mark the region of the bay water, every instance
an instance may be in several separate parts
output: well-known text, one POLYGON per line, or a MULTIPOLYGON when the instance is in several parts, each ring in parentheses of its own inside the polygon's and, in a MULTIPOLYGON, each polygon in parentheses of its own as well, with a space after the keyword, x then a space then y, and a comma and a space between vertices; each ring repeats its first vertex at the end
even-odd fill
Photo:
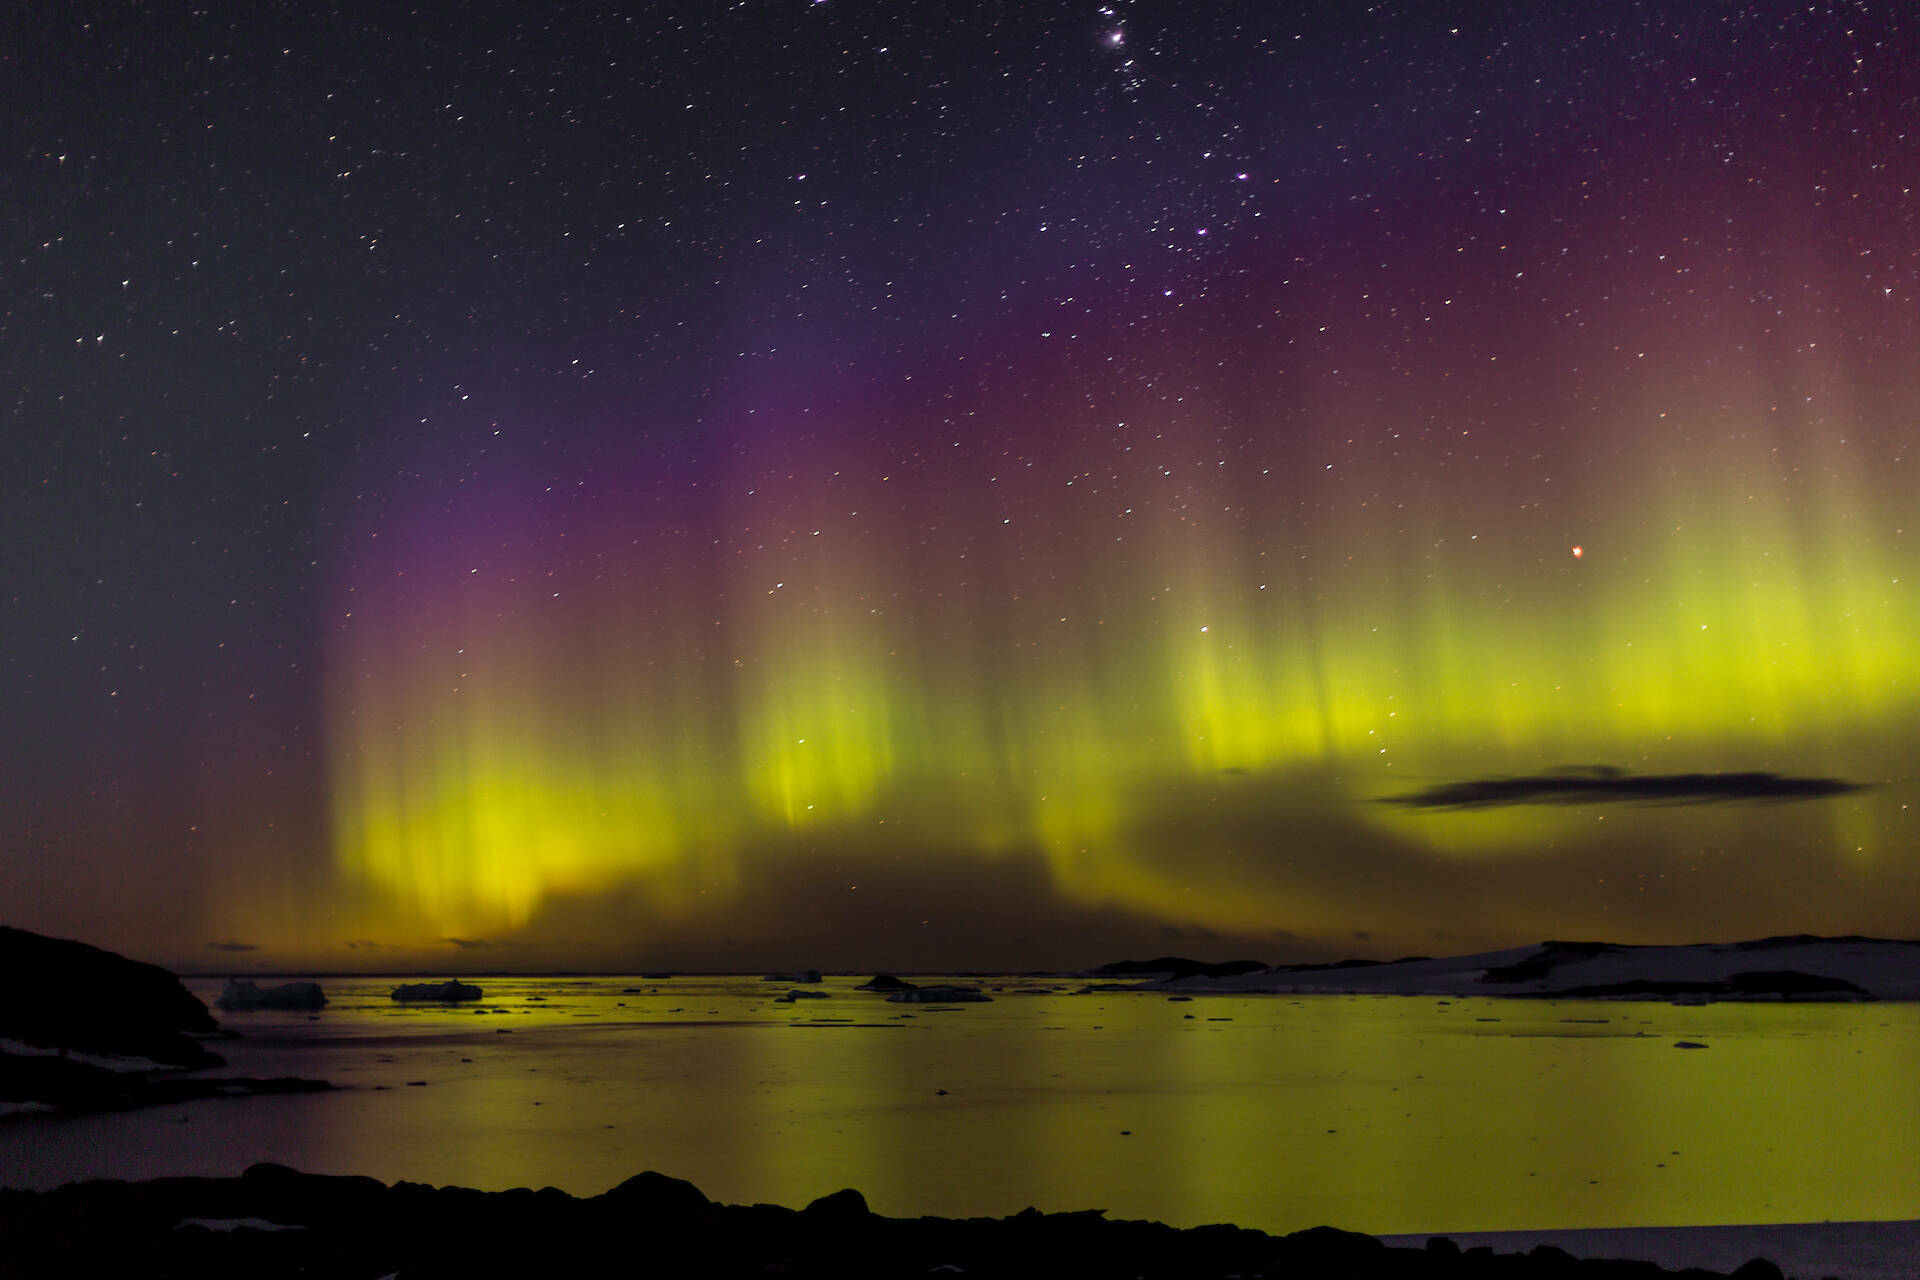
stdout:
MULTIPOLYGON (((332 1093, 210 1100, 97 1117, 23 1117, 0 1123, 0 1185, 46 1187, 81 1178, 238 1173, 252 1162, 491 1189, 548 1185, 591 1196, 647 1168, 690 1180, 715 1200, 796 1205, 853 1186, 882 1214, 966 1216, 1093 1208, 1186 1226, 1225 1221, 1281 1233, 1323 1223, 1375 1233, 1920 1218, 1920 1006, 1909 1004, 1710 1004, 1466 999, 1396 996, 1166 996, 1079 990, 1078 980, 973 978, 994 1000, 950 1007, 892 1003, 840 976, 806 988, 748 977, 481 977, 478 1005, 409 1005, 388 998, 399 979, 331 978, 324 1011, 222 1014, 241 1038, 214 1044, 233 1075, 324 1077, 332 1093), (828 998, 775 1001, 795 988, 828 998)), ((210 1003, 221 983, 190 978, 189 987, 210 1003)))

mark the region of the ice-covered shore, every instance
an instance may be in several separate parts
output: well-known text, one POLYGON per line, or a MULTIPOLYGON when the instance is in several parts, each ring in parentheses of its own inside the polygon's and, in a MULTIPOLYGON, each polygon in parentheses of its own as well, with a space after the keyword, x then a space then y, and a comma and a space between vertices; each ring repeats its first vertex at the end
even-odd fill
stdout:
POLYGON ((1790 937, 1663 947, 1564 941, 1469 955, 1323 967, 1282 966, 1226 975, 1199 973, 1142 984, 1148 989, 1187 993, 1328 993, 1451 996, 1547 996, 1697 1000, 1780 999, 1920 999, 1920 942, 1859 938, 1790 937))
MULTIPOLYGON (((1575 1257, 1644 1260, 1672 1270, 1695 1268, 1713 1272, 1732 1271, 1751 1258, 1764 1257, 1791 1277, 1835 1277, 1841 1280, 1910 1280, 1920 1272, 1920 1220, 1714 1226, 1656 1227, 1465 1233, 1450 1236, 1463 1249, 1488 1248, 1499 1254, 1525 1253, 1543 1245, 1564 1250, 1575 1257)), ((1380 1238, 1394 1248, 1423 1246, 1426 1236, 1385 1236, 1380 1238)))

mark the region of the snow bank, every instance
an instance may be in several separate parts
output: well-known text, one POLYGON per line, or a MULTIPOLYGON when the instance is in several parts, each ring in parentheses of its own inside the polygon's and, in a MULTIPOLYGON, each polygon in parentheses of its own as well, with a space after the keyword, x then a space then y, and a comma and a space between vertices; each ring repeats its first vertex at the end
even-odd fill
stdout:
POLYGON ((1193 976, 1150 985, 1145 989, 1191 992, 1262 993, 1362 993, 1451 996, 1569 995, 1664 999, 1920 999, 1920 942, 1797 936, 1733 943, 1709 943, 1680 946, 1634 946, 1598 943, 1556 943, 1462 956, 1322 969, 1274 969, 1226 977, 1193 976))
MULTIPOLYGON (((1751 1258, 1765 1257, 1790 1276, 1839 1276, 1849 1280, 1912 1280, 1920 1253, 1920 1221, 1903 1221, 1634 1228, 1463 1233, 1447 1236, 1463 1249, 1489 1245, 1497 1253, 1522 1253, 1544 1243, 1578 1257, 1645 1260, 1673 1270, 1690 1267, 1729 1273, 1751 1258)), ((1392 1247, 1422 1247, 1428 1235, 1380 1237, 1392 1247)))

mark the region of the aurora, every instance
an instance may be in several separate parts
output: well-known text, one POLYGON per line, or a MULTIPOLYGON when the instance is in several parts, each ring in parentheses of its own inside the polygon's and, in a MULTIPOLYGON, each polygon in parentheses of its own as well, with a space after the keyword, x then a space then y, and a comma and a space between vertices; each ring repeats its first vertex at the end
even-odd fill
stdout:
MULTIPOLYGON (((476 495, 381 541, 375 590, 358 589, 329 695, 337 865, 441 934, 512 934, 555 897, 632 890, 669 926, 788 848, 826 866, 877 859, 1038 859, 1055 891, 1077 907, 1124 910, 1164 928, 1242 937, 1315 930, 1354 911, 1352 888, 1325 882, 1350 849, 1390 849, 1421 884, 1494 903, 1471 936, 1495 937, 1518 863, 1625 861, 1702 902, 1758 859, 1780 882, 1743 927, 1778 926, 1805 888, 1776 854, 1784 823, 1804 874, 1911 883, 1904 784, 1822 798, 1789 816, 1728 804, 1657 813, 1413 813, 1377 804, 1398 790, 1596 760, 1648 772, 1768 768, 1890 783, 1910 767, 1920 662, 1906 476, 1870 465, 1860 442, 1896 439, 1911 405, 1840 351, 1802 364, 1783 390, 1755 369, 1699 379, 1710 358, 1662 327, 1635 335, 1648 348, 1571 379, 1525 340, 1488 353, 1524 367, 1542 404, 1584 395, 1578 434, 1484 403, 1505 382, 1447 378, 1344 405, 1329 370, 1281 370, 1282 337, 1249 348, 1219 388, 1184 361, 1147 365, 1189 391, 1172 409, 1124 384, 1088 388, 1006 352, 986 355, 1009 389, 969 387, 961 360, 946 385, 848 411, 836 387, 790 388, 791 369, 766 369, 713 441, 735 440, 758 417, 842 420, 784 456, 777 426, 757 461, 702 459, 710 499, 678 505, 638 473, 594 477, 610 498, 586 513, 556 508, 542 477, 476 495), (955 402, 985 424, 927 458, 928 419, 955 402), (549 574, 531 543, 563 539, 570 570, 549 574)), ((1380 884, 1367 889, 1402 951, 1425 943, 1419 904, 1380 884)), ((1532 930, 1633 930, 1549 897, 1533 905, 1532 930)))
POLYGON ((1904 934, 1920 914, 1920 553, 1914 529, 1920 377, 1911 36, 1889 18, 1656 3, 1644 22, 1522 9, 1474 23, 1260 7, 863 6, 837 3, 602 19, 483 6, 427 43, 371 17, 265 12, 195 36, 208 83, 127 53, 153 43, 132 26, 43 32, 6 213, 23 278, 9 319, 17 442, 0 508, 14 565, 0 691, 15 731, 0 764, 0 885, 26 928, 106 939, 172 964, 347 969, 1056 968, 1179 949, 1279 962, 1457 952, 1571 938, 1673 943, 1797 932, 1904 934))

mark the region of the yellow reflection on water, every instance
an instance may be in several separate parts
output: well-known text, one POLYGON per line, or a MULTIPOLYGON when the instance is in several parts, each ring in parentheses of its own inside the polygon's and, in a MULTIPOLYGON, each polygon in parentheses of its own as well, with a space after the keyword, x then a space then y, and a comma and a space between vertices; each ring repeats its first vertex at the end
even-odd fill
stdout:
POLYGON ((592 1195, 646 1168, 689 1179, 717 1200, 798 1205, 845 1185, 861 1189, 880 1213, 967 1215, 1089 1208, 1188 1225, 1226 1220, 1277 1232, 1325 1223, 1378 1233, 1920 1217, 1920 1008, 1912 1005, 1709 1005, 1360 997, 1162 998, 1156 995, 995 992, 995 1003, 948 1009, 893 1004, 832 978, 826 1000, 775 1005, 778 984, 694 978, 627 993, 628 980, 488 980, 487 1012, 393 1007, 382 984, 336 984, 322 1020, 251 1018, 231 1050, 237 1072, 320 1075, 352 1089, 192 1110, 197 1142, 183 1147, 165 1109, 40 1128, 5 1154, 17 1182, 236 1170, 263 1158, 318 1171, 498 1188, 549 1184, 592 1195))

